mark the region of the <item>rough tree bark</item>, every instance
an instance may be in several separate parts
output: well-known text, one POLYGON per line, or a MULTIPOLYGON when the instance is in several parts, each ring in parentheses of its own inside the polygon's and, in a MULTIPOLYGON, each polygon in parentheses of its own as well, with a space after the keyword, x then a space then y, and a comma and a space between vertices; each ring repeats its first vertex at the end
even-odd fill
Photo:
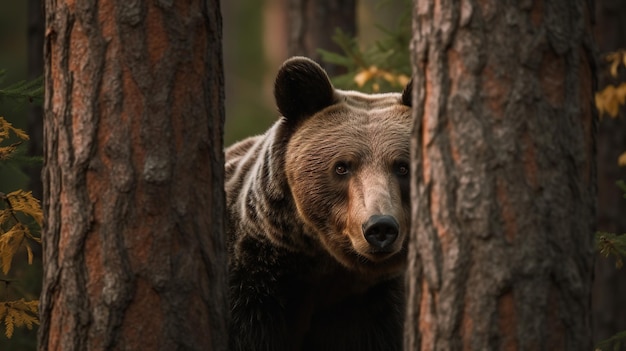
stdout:
MULTIPOLYGON (((598 137, 598 209, 597 213, 598 229, 602 231, 621 234, 626 232, 626 202, 616 184, 617 180, 626 180, 626 167, 617 167, 617 158, 626 148, 626 114, 622 112, 620 118, 615 119, 604 117, 599 124, 598 137)), ((626 330, 626 268, 616 269, 613 259, 607 259, 599 255, 596 259, 593 289, 593 317, 594 343, 609 338, 618 332, 626 330)), ((610 52, 620 49, 626 49, 626 2, 622 0, 596 0, 596 12, 595 35, 599 53, 601 57, 610 52)), ((625 80, 626 74, 622 74, 618 79, 610 77, 606 69, 601 69, 598 73, 600 89, 610 83, 616 85, 625 80)), ((622 350, 626 350, 626 345, 622 345, 622 350)))
POLYGON ((416 0, 414 8, 414 37, 412 54, 415 76, 412 180, 413 228, 409 250, 409 268, 407 276, 408 304, 405 334, 405 350, 591 350, 590 294, 592 274, 595 191, 595 168, 593 90, 594 79, 590 13, 587 0, 501 1, 482 1, 416 0))
POLYGON ((301 55, 309 57, 320 63, 331 77, 341 73, 341 67, 323 62, 317 50, 321 49, 338 52, 340 48, 331 39, 338 27, 350 36, 356 36, 356 0, 282 0, 287 2, 288 9, 287 13, 288 19, 287 27, 289 35, 287 51, 289 56, 301 55))
POLYGON ((223 232, 223 73, 219 1, 99 1, 46 0, 45 71, 45 120, 44 211, 46 218, 44 229, 44 284, 41 300, 40 350, 224 350, 226 346, 226 262, 223 232))

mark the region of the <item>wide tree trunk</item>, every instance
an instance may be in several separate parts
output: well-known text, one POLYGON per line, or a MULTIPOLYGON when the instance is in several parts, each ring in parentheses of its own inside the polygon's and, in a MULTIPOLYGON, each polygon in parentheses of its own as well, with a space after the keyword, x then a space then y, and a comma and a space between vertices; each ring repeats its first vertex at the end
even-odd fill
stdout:
POLYGON ((590 312, 595 204, 595 115, 593 107, 594 78, 590 12, 587 0, 501 1, 444 1, 416 0, 414 8, 414 39, 412 49, 414 72, 414 118, 412 177, 413 230, 411 234, 407 280, 408 304, 404 347, 408 350, 591 350, 590 312))
POLYGON ((289 56, 301 55, 309 57, 320 63, 331 77, 341 73, 341 67, 323 62, 317 50, 322 49, 336 52, 340 52, 340 47, 332 41, 332 37, 338 28, 352 37, 356 35, 356 0, 282 0, 287 2, 288 23, 287 28, 289 34, 287 51, 289 56))
POLYGON ((66 1, 46 0, 44 167, 44 282, 40 308, 42 321, 39 336, 40 350, 224 350, 227 344, 226 254, 223 227, 223 74, 219 1, 66 1))
MULTIPOLYGON (((626 114, 623 107, 619 118, 613 119, 606 116, 600 121, 598 135, 598 209, 597 214, 598 230, 621 234, 626 232, 626 200, 616 184, 617 180, 626 180, 626 167, 618 167, 617 157, 626 150, 626 114)), ((599 255, 596 259, 593 289, 593 317, 594 343, 607 339, 618 332, 626 330, 626 269, 616 269, 613 258, 607 259, 599 255)), ((596 0, 596 16, 595 35, 601 57, 619 49, 626 49, 626 0, 596 0)), ((605 61, 600 61, 599 80, 599 87, 602 88, 609 84, 617 85, 626 79, 623 67, 619 78, 610 77, 605 61)), ((626 345, 622 345, 621 350, 626 350, 626 345)))

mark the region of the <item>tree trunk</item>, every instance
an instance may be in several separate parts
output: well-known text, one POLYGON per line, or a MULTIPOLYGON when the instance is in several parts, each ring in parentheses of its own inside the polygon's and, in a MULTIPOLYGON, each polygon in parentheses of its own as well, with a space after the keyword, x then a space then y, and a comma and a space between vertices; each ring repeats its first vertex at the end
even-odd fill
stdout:
POLYGON ((227 343, 226 255, 223 228, 224 197, 223 190, 223 74, 219 1, 46 1, 44 167, 44 282, 40 308, 42 321, 39 336, 40 350, 225 350, 227 343))
POLYGON ((320 63, 331 77, 341 73, 341 67, 323 62, 317 50, 322 49, 330 51, 339 52, 341 48, 333 42, 332 37, 338 27, 353 38, 356 34, 356 0, 283 0, 288 2, 288 23, 287 27, 290 34, 288 41, 288 56, 294 56, 299 55, 308 57, 320 63))
POLYGON ((409 267, 407 275, 408 306, 405 330, 405 350, 591 350, 590 294, 592 274, 595 190, 595 117, 592 106, 594 77, 590 13, 587 0, 501 1, 438 1, 416 0, 413 12, 414 118, 412 180, 413 228, 409 249, 409 267))
MULTIPOLYGON (((605 116, 600 122, 598 134, 598 209, 597 218, 599 230, 619 234, 626 233, 626 202, 616 184, 617 180, 626 180, 626 167, 618 167, 617 162, 618 156, 626 150, 626 121, 623 107, 621 117, 614 119, 605 116)), ((593 289, 593 317, 594 343, 607 339, 618 332, 626 330, 626 269, 616 269, 614 260, 597 255, 595 269, 593 289)), ((595 35, 601 58, 609 52, 626 48, 626 2, 622 0, 596 0, 596 18, 595 35)), ((617 79, 609 76, 605 62, 601 62, 599 74, 599 87, 603 88, 608 84, 617 84, 624 81, 626 74, 622 74, 617 79)), ((626 350, 626 345, 622 345, 621 350, 626 350)))

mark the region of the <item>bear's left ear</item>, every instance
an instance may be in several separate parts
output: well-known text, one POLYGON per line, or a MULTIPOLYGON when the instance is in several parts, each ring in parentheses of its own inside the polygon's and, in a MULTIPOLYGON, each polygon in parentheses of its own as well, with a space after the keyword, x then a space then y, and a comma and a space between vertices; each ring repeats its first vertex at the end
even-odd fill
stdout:
POLYGON ((402 104, 407 106, 412 107, 412 98, 413 84, 413 80, 411 77, 411 79, 407 84, 404 89, 402 93, 402 104))
POLYGON ((290 124, 294 124, 302 118, 307 117, 334 103, 334 89, 325 71, 316 62, 304 57, 293 57, 284 62, 277 75, 274 87, 274 94, 279 111, 287 120, 290 124))

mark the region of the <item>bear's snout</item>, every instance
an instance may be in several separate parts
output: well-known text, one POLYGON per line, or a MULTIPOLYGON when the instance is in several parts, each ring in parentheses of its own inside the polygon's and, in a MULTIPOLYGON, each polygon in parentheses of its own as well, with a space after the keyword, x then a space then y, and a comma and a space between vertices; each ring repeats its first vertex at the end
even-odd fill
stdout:
POLYGON ((389 252, 399 233, 399 224, 393 216, 385 215, 372 215, 362 226, 363 233, 366 240, 370 245, 372 245, 376 252, 389 252))

